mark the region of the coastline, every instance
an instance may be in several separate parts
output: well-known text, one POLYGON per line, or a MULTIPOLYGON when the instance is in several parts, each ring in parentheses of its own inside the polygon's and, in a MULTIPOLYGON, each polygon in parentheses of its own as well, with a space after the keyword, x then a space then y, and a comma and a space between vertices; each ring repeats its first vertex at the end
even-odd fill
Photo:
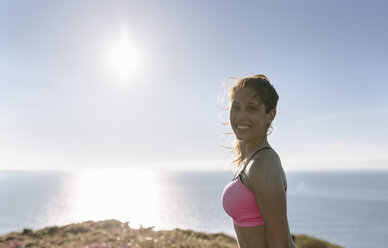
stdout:
MULTIPOLYGON (((33 248, 51 247, 54 248, 58 247, 65 248, 75 247, 90 248, 133 248, 131 247, 151 248, 156 247, 161 248, 180 247, 195 248, 206 247, 229 248, 236 248, 237 244, 235 238, 223 233, 206 233, 179 229, 154 231, 152 227, 148 228, 141 227, 138 229, 131 228, 128 222, 122 222, 112 219, 113 220, 96 221, 89 221, 61 226, 54 226, 48 227, 38 230, 34 230, 26 228, 21 232, 13 232, 0 236, 0 248, 22 248, 26 247, 33 248)), ((320 239, 303 235, 295 235, 295 242, 298 248, 340 248, 342 247, 320 239)))

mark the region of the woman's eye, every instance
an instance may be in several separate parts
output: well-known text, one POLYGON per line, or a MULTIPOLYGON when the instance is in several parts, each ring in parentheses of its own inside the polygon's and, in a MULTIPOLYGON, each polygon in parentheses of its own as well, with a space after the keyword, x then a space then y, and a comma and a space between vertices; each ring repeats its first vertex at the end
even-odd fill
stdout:
POLYGON ((258 109, 255 107, 248 107, 248 111, 256 111, 258 109))
POLYGON ((232 105, 231 107, 231 111, 237 111, 239 109, 238 106, 232 105))

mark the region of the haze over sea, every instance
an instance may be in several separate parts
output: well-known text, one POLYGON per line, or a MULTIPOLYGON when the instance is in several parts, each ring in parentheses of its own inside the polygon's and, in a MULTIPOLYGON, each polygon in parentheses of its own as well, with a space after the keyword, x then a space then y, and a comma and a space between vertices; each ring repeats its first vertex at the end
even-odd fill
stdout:
MULTIPOLYGON (((0 234, 31 228, 35 229, 53 225, 61 225, 89 220, 101 220, 113 218, 122 221, 129 221, 129 226, 136 227, 140 225, 146 227, 153 226, 158 229, 184 228, 207 232, 224 232, 234 236, 231 219, 224 212, 221 203, 222 188, 232 179, 232 173, 225 171, 161 171, 139 170, 97 170, 78 172, 22 171, 0 171, 0 234)), ((312 235, 350 248, 373 247, 381 247, 388 243, 388 211, 388 171, 287 171, 288 183, 288 217, 292 233, 312 235)))

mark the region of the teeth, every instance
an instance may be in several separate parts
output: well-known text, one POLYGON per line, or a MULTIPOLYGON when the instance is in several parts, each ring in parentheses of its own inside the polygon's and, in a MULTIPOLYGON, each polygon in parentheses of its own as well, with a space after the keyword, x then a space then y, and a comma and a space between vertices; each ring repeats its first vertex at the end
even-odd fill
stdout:
POLYGON ((246 130, 247 129, 251 126, 247 125, 241 124, 237 124, 237 128, 240 129, 246 130))

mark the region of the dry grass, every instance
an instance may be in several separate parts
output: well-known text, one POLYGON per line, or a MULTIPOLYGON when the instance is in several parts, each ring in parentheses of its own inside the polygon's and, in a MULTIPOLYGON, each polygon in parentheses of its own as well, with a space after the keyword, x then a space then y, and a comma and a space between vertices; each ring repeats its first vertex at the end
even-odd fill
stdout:
MULTIPOLYGON (((30 229, 25 229, 19 233, 10 233, 0 237, 0 248, 22 248, 26 247, 31 248, 54 248, 58 247, 63 248, 210 248, 237 248, 236 240, 232 237, 221 233, 209 234, 187 230, 177 229, 165 231, 156 231, 151 228, 144 228, 136 229, 132 228, 126 223, 122 223, 116 220, 107 220, 97 222, 89 221, 60 227, 54 226, 35 231, 30 229)), ((339 248, 339 246, 332 245, 327 242, 303 235, 296 236, 297 248, 339 248)))

